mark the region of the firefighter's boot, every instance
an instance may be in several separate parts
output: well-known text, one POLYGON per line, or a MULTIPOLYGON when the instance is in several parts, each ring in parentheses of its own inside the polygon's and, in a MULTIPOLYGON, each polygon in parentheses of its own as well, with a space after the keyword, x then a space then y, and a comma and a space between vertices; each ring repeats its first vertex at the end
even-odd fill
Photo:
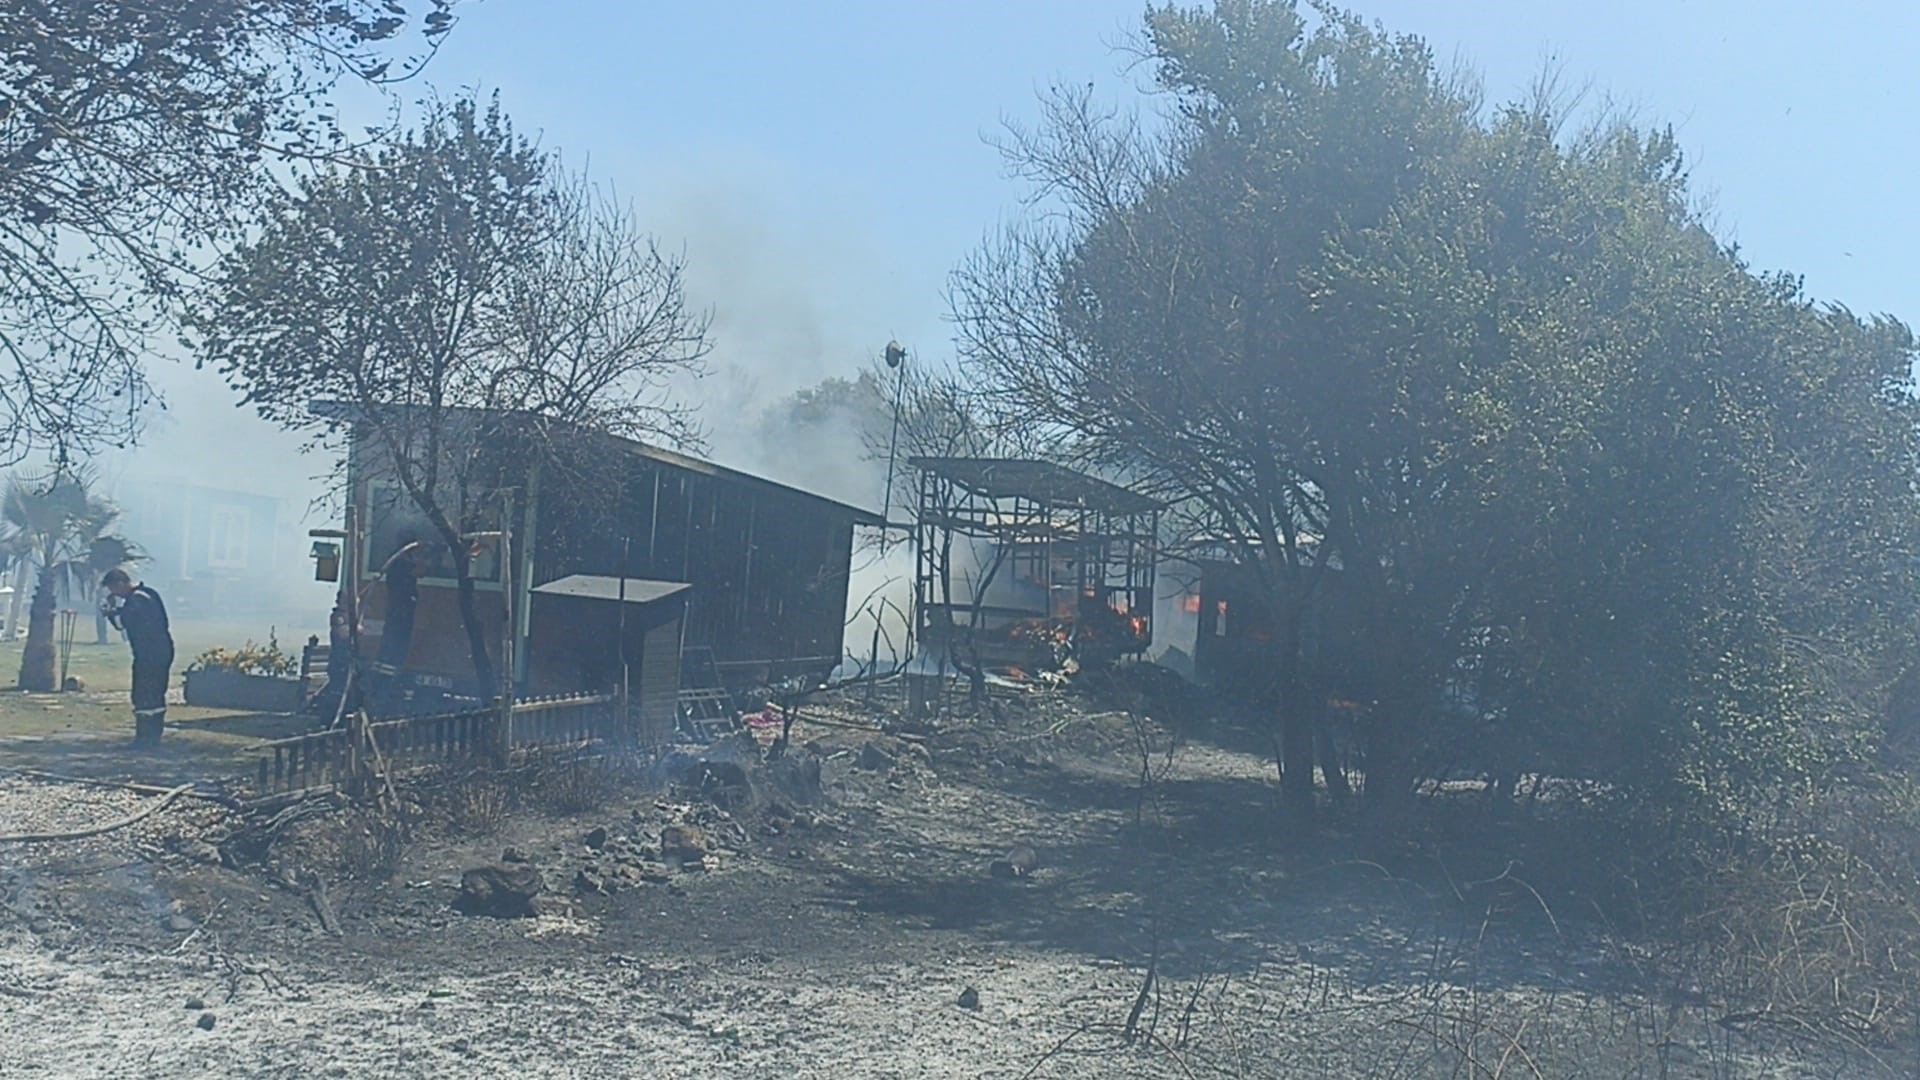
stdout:
POLYGON ((161 741, 165 718, 165 709, 137 711, 135 715, 136 721, 135 746, 144 748, 157 747, 161 741))

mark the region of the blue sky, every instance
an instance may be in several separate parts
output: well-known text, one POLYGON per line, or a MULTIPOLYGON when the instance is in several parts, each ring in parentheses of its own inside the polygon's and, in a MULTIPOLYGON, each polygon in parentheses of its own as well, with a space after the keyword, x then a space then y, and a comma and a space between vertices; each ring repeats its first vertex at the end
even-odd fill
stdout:
MULTIPOLYGON (((714 312, 714 374, 691 388, 718 460, 793 480, 794 448, 758 444, 752 421, 770 400, 828 375, 851 374, 895 336, 932 362, 952 355, 943 292, 948 272, 996 223, 1019 211, 1019 192, 982 136, 1035 112, 1036 91, 1052 82, 1091 83, 1112 101, 1140 103, 1146 75, 1115 49, 1138 29, 1142 0, 1006 0, 922 5, 861 0, 660 4, 618 0, 464 0, 459 24, 424 78, 401 92, 496 90, 520 126, 631 199, 660 242, 686 253, 691 295, 714 312)), ((1909 55, 1920 34, 1920 3, 1842 0, 1817 7, 1778 0, 1363 0, 1361 14, 1427 39, 1443 62, 1457 58, 1481 72, 1491 101, 1519 96, 1551 55, 1568 80, 1634 109, 1645 123, 1672 123, 1691 157, 1696 191, 1711 200, 1721 236, 1738 240, 1756 267, 1801 272, 1813 294, 1860 310, 1920 318, 1920 217, 1909 206, 1920 167, 1912 110, 1920 101, 1920 71, 1909 55)), ((232 408, 232 395, 209 373, 161 363, 154 372, 173 404, 136 457, 144 468, 174 473, 225 469, 230 446, 246 444, 252 485, 306 502, 325 463, 298 455, 298 441, 232 408)))
MULTIPOLYGON (((401 92, 496 90, 520 126, 632 199, 649 229, 688 258, 690 293, 715 314, 714 374, 691 388, 716 460, 802 485, 826 488, 819 470, 839 458, 861 470, 855 451, 770 445, 755 437, 755 417, 774 398, 829 375, 850 375, 895 336, 932 363, 952 355, 943 292, 948 271, 1002 219, 1019 211, 1019 192, 984 139, 1006 118, 1031 118, 1037 90, 1055 81, 1090 83, 1115 102, 1137 102, 1146 77, 1114 49, 1138 28, 1142 0, 1007 0, 921 5, 860 0, 646 3, 635 0, 463 0, 460 23, 424 78, 401 92)), ((1801 272, 1812 294, 1859 310, 1920 318, 1920 218, 1909 207, 1920 166, 1912 109, 1920 102, 1920 71, 1909 55, 1920 36, 1920 2, 1839 0, 1818 7, 1779 0, 1363 0, 1361 14, 1427 39, 1443 62, 1457 57, 1481 72, 1491 101, 1517 97, 1553 55, 1569 80, 1635 109, 1644 122, 1672 123, 1692 158, 1696 191, 1712 200, 1721 236, 1738 240, 1756 267, 1801 272)), ((321 493, 328 463, 243 409, 214 374, 163 361, 153 371, 171 403, 137 451, 104 460, 110 477, 216 476, 225 484, 281 495, 294 510, 321 493)), ((326 588, 289 581, 289 601, 324 617, 326 588)), ((297 535, 326 515, 288 523, 290 559, 305 551, 297 535)), ((866 480, 845 474, 830 486, 849 492, 866 480)))
MULTIPOLYGON (((436 86, 496 89, 520 125, 632 198, 661 240, 686 249, 696 293, 714 307, 720 379, 701 388, 718 409, 852 367, 894 335, 932 358, 949 353, 942 292, 947 271, 1002 217, 1018 211, 1019 188, 1002 177, 997 153, 982 140, 1005 118, 1031 116, 1036 90, 1052 81, 1093 82, 1114 101, 1135 101, 1146 76, 1113 47, 1134 32, 1144 5, 1136 0, 911 4, 869 1, 654 4, 603 0, 471 0, 428 77, 436 86)), ((1427 39, 1443 62, 1457 57, 1481 73, 1492 102, 1519 95, 1551 55, 1568 80, 1677 130, 1723 236, 1737 239, 1756 266, 1802 272, 1813 294, 1865 311, 1913 312, 1920 279, 1920 217, 1907 208, 1920 162, 1910 110, 1920 102, 1920 69, 1911 61, 1920 5, 1892 0, 1811 5, 1755 0, 1529 0, 1361 0, 1358 13, 1427 39)))

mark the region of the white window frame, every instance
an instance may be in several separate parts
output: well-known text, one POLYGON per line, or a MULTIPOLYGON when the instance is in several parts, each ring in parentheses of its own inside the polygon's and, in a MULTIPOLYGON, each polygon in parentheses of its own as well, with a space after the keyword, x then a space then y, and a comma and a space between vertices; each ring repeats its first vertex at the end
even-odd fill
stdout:
POLYGON ((244 569, 249 567, 251 516, 245 508, 227 505, 213 507, 209 512, 207 565, 214 569, 244 569))

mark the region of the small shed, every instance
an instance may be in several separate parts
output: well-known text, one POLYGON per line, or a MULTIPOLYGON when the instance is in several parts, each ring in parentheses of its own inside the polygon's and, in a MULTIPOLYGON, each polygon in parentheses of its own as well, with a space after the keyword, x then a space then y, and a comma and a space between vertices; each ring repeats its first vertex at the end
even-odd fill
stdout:
POLYGON ((689 583, 574 573, 531 589, 526 682, 534 695, 600 690, 626 693, 629 710, 643 743, 656 744, 670 740, 676 718, 682 631, 689 583))

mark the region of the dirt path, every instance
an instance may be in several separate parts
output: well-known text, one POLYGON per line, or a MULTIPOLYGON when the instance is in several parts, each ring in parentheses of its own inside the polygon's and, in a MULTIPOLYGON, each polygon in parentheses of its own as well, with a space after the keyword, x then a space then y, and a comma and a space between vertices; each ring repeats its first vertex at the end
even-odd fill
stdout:
MULTIPOLYGON (((572 901, 534 919, 464 918, 448 909, 462 870, 515 847, 561 892, 594 856, 583 840, 594 826, 644 839, 683 810, 647 791, 616 791, 589 812, 516 811, 492 836, 417 836, 385 885, 333 887, 340 937, 327 934, 310 901, 262 871, 223 868, 198 840, 232 827, 219 808, 198 804, 86 843, 0 851, 0 1041, 8 1075, 864 1077, 1873 1075, 1873 1062, 1854 1051, 1760 1045, 1714 1025, 1707 1003, 1654 999, 1637 988, 1632 957, 1505 894, 1473 910, 1374 864, 1300 847, 1257 808, 1270 798, 1260 758, 1204 744, 1148 759, 1148 785, 1128 727, 1092 722, 1043 738, 996 729, 935 739, 926 758, 897 741, 875 756, 843 729, 820 731, 830 803, 801 825, 742 814, 713 827, 734 836, 712 870, 572 901), (1025 879, 996 878, 989 866, 1016 843, 1033 847, 1040 866, 1025 879), (1138 1002, 1133 1045, 1121 1033, 1138 1002)), ((126 792, 41 783, 0 777, 0 821, 55 825, 115 818, 139 802, 126 792)))

